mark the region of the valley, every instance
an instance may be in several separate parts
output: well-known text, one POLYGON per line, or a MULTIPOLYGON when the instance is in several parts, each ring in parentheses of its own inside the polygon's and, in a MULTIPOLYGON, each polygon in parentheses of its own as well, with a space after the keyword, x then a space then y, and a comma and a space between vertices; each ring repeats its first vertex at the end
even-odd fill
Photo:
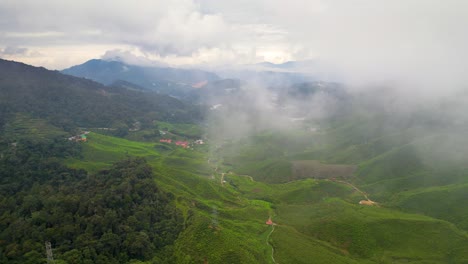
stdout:
POLYGON ((468 264, 468 90, 468 33, 468 1, 341 0, 237 1, 195 0, 108 1, 0 0, 0 264, 362 264, 468 264))
POLYGON ((283 88, 274 87, 259 94, 243 89, 211 95, 208 103, 223 103, 214 110, 198 100, 196 104, 153 92, 109 86, 4 60, 3 90, 9 99, 0 102, 2 114, 0 173, 0 228, 0 261, 8 263, 44 263, 43 242, 50 242, 56 263, 311 263, 424 263, 462 263, 468 260, 467 210, 462 207, 468 184, 464 130, 464 123, 451 124, 451 109, 440 108, 437 117, 425 108, 402 113, 388 109, 391 105, 348 93, 340 85, 314 82, 283 88), (29 76, 26 82, 8 73, 25 71, 29 76), (318 108, 306 105, 318 98, 326 103, 318 108), (23 94, 34 94, 44 103, 38 104, 23 94), (42 92, 45 75, 51 83, 46 93, 42 92), (325 108, 328 114, 315 114, 325 108), (65 97, 67 102, 55 99, 65 97))
POLYGON ((174 147, 164 153, 157 151, 159 143, 139 143, 93 133, 84 147, 82 159, 71 159, 66 162, 70 167, 92 170, 102 169, 120 159, 122 154, 145 157, 153 168, 157 175, 155 179, 158 185, 174 194, 178 199, 178 206, 187 214, 191 212, 200 216, 191 224, 199 227, 195 230, 183 232, 182 237, 203 237, 212 241, 203 240, 196 249, 191 249, 190 260, 196 262, 207 260, 235 263, 252 261, 266 263, 308 263, 311 257, 318 263, 329 263, 330 259, 338 263, 382 262, 395 263, 408 261, 415 262, 444 262, 448 259, 444 252, 451 251, 453 257, 463 259, 465 255, 456 245, 468 243, 466 232, 456 227, 451 223, 426 216, 415 214, 410 210, 406 213, 393 206, 391 197, 379 198, 379 206, 370 206, 359 204, 363 201, 371 201, 366 193, 351 183, 337 179, 317 179, 309 178, 270 184, 255 180, 255 176, 236 174, 236 167, 222 161, 221 157, 215 157, 217 166, 207 162, 207 145, 186 149, 174 147), (216 229, 210 228, 211 208, 217 207, 216 229), (270 228, 265 222, 269 215, 274 216, 276 225, 270 228), (429 237, 437 241, 437 245, 429 246, 424 241, 429 237), (419 230, 411 235, 404 233, 414 229, 419 230), (229 252, 229 257, 219 255, 219 252, 229 252), (301 245, 300 249, 292 245, 301 245), (408 248, 415 250, 409 252, 408 248))

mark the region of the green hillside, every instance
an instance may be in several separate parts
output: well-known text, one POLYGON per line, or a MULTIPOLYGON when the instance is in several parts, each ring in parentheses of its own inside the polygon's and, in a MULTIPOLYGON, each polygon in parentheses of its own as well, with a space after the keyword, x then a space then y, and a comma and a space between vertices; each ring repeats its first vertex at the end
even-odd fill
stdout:
POLYGON ((393 111, 381 102, 359 97, 346 97, 346 105, 329 117, 318 120, 308 120, 280 129, 265 129, 261 126, 238 138, 223 137, 223 127, 204 129, 219 124, 212 120, 202 123, 202 107, 189 105, 175 99, 123 87, 106 87, 90 81, 16 63, 0 61, 0 93, 1 122, 0 131, 0 263, 46 263, 44 243, 50 241, 57 263, 312 263, 468 263, 468 211, 463 207, 468 184, 466 127, 463 122, 450 121, 447 107, 426 106, 406 112, 393 111), (87 131, 87 140, 68 140, 87 131))
MULTIPOLYGON (((408 145, 393 149, 360 164, 358 170, 350 180, 367 192, 380 206, 367 207, 357 203, 365 197, 350 185, 337 181, 325 179, 300 179, 279 184, 268 183, 268 174, 259 177, 254 171, 264 165, 252 169, 252 175, 237 174, 237 163, 243 159, 231 159, 231 163, 223 164, 222 160, 210 161, 208 147, 196 146, 186 149, 170 144, 155 142, 139 142, 91 132, 86 143, 79 143, 81 150, 79 156, 69 156, 63 163, 72 168, 84 169, 92 173, 111 168, 112 164, 129 156, 144 157, 152 168, 155 182, 161 189, 174 195, 175 203, 183 217, 184 228, 167 253, 175 263, 199 263, 206 260, 210 263, 274 263, 271 254, 277 263, 307 263, 313 258, 318 263, 327 263, 331 260, 337 263, 400 263, 408 262, 433 263, 462 262, 468 259, 468 253, 462 249, 468 244, 468 238, 464 231, 464 213, 460 209, 456 215, 448 213, 463 199, 463 187, 438 187, 444 182, 436 181, 426 183, 429 188, 424 189, 424 185, 415 186, 415 191, 407 190, 412 185, 388 185, 388 192, 381 192, 382 179, 399 181, 402 175, 411 175, 403 178, 405 184, 413 177, 426 175, 416 173, 427 169, 419 158, 411 162, 410 157, 414 157, 414 148, 408 145), (277 225, 272 233, 272 227, 264 224, 270 215, 277 225)), ((272 158, 286 162, 296 161, 300 152, 294 146, 296 154, 285 148, 280 152, 271 152, 272 158)), ((16 123, 6 126, 6 136, 20 122, 26 125, 25 119, 18 118, 16 123)), ((314 146, 323 147, 319 141, 303 148, 310 154, 314 146)), ((269 135, 265 140, 271 143, 282 137, 269 135)), ((40 121, 28 121, 31 127, 41 127, 40 121)), ((56 258, 66 260, 65 255, 57 254, 56 258)), ((232 151, 231 158, 236 153, 252 154, 232 151)), ((56 131, 51 127, 42 131, 56 131)), ((192 127, 178 127, 183 130, 192 127)))
POLYGON ((338 263, 369 262, 395 263, 408 261, 426 263, 445 263, 448 259, 456 262, 468 259, 460 245, 468 244, 468 238, 465 233, 450 223, 427 216, 404 213, 386 207, 368 207, 357 204, 363 197, 350 186, 326 180, 302 180, 281 184, 270 184, 253 181, 248 177, 229 173, 224 176, 225 184, 220 183, 220 173, 214 173, 212 180, 209 168, 203 168, 205 156, 197 150, 174 148, 168 152, 161 153, 156 150, 154 143, 140 143, 92 133, 84 146, 82 159, 69 159, 67 164, 77 168, 94 169, 108 166, 125 152, 129 155, 145 156, 150 164, 158 174, 156 181, 161 187, 175 194, 179 207, 188 217, 188 227, 181 235, 175 244, 178 263, 189 263, 207 260, 213 263, 231 263, 248 262, 271 263, 271 249, 266 243, 266 237, 271 229, 264 223, 270 214, 277 225, 273 233, 268 239, 275 249, 274 258, 279 263, 307 263, 312 257, 319 263, 327 263, 331 258, 338 263))
POLYGON ((201 121, 202 108, 184 103, 172 97, 151 92, 139 91, 116 87, 110 87, 85 79, 61 74, 55 71, 50 71, 43 68, 34 67, 20 63, 0 59, 0 91, 1 95, 0 102, 0 126, 4 125, 10 118, 18 113, 24 113, 36 118, 41 118, 60 128, 71 131, 78 127, 87 127, 110 128, 114 129, 116 135, 125 135, 135 122, 140 122, 142 127, 152 126, 153 121, 165 121, 191 123, 201 121))

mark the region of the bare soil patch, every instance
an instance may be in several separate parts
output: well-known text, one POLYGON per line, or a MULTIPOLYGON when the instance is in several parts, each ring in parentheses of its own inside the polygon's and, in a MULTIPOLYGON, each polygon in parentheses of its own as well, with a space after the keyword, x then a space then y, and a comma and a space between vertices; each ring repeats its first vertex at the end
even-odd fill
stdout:
POLYGON ((298 160, 292 162, 292 180, 302 179, 306 178, 327 179, 332 179, 339 178, 344 179, 348 178, 353 174, 356 169, 356 165, 334 164, 324 164, 319 161, 315 160, 298 160))

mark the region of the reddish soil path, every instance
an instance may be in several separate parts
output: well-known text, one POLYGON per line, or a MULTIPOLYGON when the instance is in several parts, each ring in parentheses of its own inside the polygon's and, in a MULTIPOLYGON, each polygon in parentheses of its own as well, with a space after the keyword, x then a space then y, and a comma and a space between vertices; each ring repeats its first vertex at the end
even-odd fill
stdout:
POLYGON ((358 188, 354 185, 348 182, 340 180, 335 180, 337 179, 333 180, 332 181, 345 184, 351 187, 362 195, 366 199, 361 201, 360 200, 359 204, 370 205, 378 205, 378 203, 371 200, 369 198, 367 194, 358 188))

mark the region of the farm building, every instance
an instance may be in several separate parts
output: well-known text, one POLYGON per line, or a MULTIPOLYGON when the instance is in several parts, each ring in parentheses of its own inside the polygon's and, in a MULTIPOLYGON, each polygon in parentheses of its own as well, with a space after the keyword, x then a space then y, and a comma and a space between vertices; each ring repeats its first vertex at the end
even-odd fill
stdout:
POLYGON ((269 217, 269 219, 264 223, 267 225, 275 225, 273 221, 272 222, 271 217, 269 217))
POLYGON ((85 131, 84 133, 79 135, 73 136, 68 138, 69 141, 82 142, 87 142, 87 136, 85 135, 89 134, 89 131, 85 131))
POLYGON ((362 200, 358 203, 361 205, 367 205, 372 206, 376 204, 376 203, 370 200, 362 200))
POLYGON ((204 144, 204 141, 201 139, 194 141, 194 143, 200 145, 204 144))
POLYGON ((178 146, 180 146, 184 148, 188 148, 189 142, 185 141, 176 141, 175 145, 176 144, 178 146))

